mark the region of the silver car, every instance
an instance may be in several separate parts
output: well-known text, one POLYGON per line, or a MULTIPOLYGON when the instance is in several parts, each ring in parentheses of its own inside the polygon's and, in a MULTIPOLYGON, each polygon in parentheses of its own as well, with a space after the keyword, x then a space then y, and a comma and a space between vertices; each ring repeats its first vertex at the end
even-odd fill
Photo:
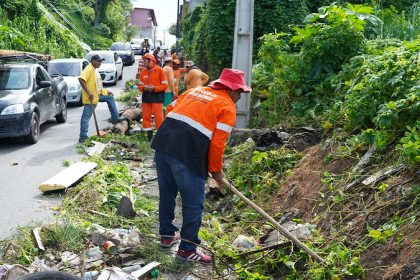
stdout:
POLYGON ((105 59, 98 70, 100 74, 104 84, 109 84, 116 85, 117 81, 122 79, 123 75, 123 64, 122 60, 119 56, 115 51, 91 51, 86 56, 86 60, 90 61, 91 57, 95 54, 99 55, 105 59))
POLYGON ((55 59, 50 61, 48 67, 48 71, 51 76, 61 75, 64 79, 67 84, 68 88, 67 99, 67 103, 76 104, 80 106, 82 105, 82 89, 78 79, 82 71, 89 63, 86 59, 55 59))

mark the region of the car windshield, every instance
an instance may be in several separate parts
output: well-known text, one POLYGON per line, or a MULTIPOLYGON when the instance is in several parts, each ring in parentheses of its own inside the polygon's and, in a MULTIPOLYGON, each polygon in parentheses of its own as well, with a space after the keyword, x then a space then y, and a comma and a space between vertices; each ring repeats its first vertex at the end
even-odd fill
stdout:
POLYGON ((29 87, 29 70, 26 68, 8 68, 4 69, 0 69, 0 90, 16 90, 25 89, 29 87))
POLYGON ((79 62, 56 62, 54 63, 50 63, 48 69, 49 74, 52 76, 56 75, 69 76, 79 76, 81 73, 81 67, 79 62))
POLYGON ((141 44, 142 42, 142 40, 140 39, 133 39, 132 41, 131 39, 131 44, 141 44))
POLYGON ((130 50, 130 44, 126 43, 113 43, 111 47, 112 52, 113 51, 126 50, 130 50))
POLYGON ((103 63, 108 64, 113 64, 114 62, 114 57, 112 53, 88 53, 86 57, 87 60, 90 61, 92 56, 95 54, 98 54, 105 59, 103 62, 103 63))

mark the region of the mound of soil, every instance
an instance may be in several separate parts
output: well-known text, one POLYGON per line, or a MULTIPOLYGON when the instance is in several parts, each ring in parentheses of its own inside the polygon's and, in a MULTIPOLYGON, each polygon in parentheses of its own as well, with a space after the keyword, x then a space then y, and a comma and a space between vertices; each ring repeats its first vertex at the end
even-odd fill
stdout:
MULTIPOLYGON (((334 186, 335 190, 329 190, 323 181, 325 172, 342 176, 348 173, 356 163, 356 159, 345 158, 326 163, 324 158, 337 149, 334 145, 319 145, 306 149, 304 159, 295 167, 291 176, 287 178, 270 202, 273 216, 277 213, 287 213, 291 209, 295 209, 301 219, 312 224, 317 224, 323 235, 330 243, 345 237, 347 247, 354 248, 363 241, 369 240, 368 233, 369 228, 377 228, 393 218, 396 213, 402 212, 411 205, 414 198, 408 195, 404 188, 405 182, 410 181, 409 188, 419 183, 420 179, 418 173, 406 171, 383 182, 391 186, 386 192, 382 193, 375 191, 374 186, 364 186, 359 183, 351 189, 342 191, 342 194, 347 198, 342 202, 335 202, 326 203, 328 196, 337 195, 337 189, 344 189, 344 186, 334 186)), ((366 279, 417 279, 420 275, 420 251, 418 247, 420 220, 416 220, 383 243, 372 243, 359 255, 366 274, 366 279)))

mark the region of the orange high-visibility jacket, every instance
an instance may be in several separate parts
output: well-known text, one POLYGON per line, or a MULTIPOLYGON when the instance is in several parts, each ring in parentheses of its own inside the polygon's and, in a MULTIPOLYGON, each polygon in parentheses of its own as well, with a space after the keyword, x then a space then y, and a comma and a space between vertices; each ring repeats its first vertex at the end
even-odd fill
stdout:
POLYGON ((143 103, 163 103, 163 93, 168 85, 163 69, 156 65, 149 69, 145 68, 141 71, 139 83, 138 87, 141 93, 143 91, 142 100, 143 103), (154 86, 154 92, 144 92, 143 86, 150 86, 150 85, 154 86))
POLYGON ((191 69, 184 78, 185 85, 187 86, 187 89, 196 88, 196 87, 200 87, 206 84, 209 79, 209 76, 205 73, 203 72, 199 69, 191 69))
POLYGON ((178 99, 174 101, 174 108, 167 116, 158 131, 152 143, 152 148, 162 150, 176 158, 182 162, 201 177, 206 178, 209 172, 217 172, 222 171, 223 155, 225 145, 229 134, 232 130, 234 126, 236 118, 236 111, 234 102, 228 94, 227 90, 216 90, 209 87, 201 87, 189 90, 182 94, 178 99))

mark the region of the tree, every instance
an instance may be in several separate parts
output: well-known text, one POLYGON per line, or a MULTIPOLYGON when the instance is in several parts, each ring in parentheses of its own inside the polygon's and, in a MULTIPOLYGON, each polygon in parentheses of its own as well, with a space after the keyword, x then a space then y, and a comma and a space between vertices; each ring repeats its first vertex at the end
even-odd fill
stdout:
POLYGON ((174 35, 174 36, 178 35, 176 33, 176 23, 174 23, 169 27, 168 31, 170 35, 174 35))

